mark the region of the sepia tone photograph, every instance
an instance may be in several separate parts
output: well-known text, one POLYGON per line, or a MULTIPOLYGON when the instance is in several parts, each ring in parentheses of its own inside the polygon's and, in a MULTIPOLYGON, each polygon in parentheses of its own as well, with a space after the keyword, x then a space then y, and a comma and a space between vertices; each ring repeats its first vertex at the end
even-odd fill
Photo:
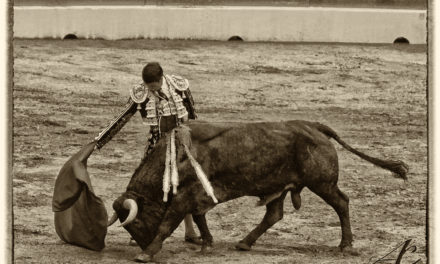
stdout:
POLYGON ((11 224, 9 261, 13 263, 349 263, 431 263, 430 207, 429 130, 430 73, 432 2, 422 0, 70 0, 13 0, 8 5, 10 18, 11 82, 11 224))

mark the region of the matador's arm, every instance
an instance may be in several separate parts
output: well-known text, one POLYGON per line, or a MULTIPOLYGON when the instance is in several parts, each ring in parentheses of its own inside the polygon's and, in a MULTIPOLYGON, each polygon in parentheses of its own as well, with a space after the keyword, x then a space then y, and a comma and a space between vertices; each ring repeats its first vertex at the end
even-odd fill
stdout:
POLYGON ((136 103, 130 98, 125 108, 107 127, 95 137, 96 145, 96 149, 100 149, 115 136, 137 111, 137 103, 136 103))
POLYGON ((118 133, 122 128, 131 118, 136 112, 138 108, 138 105, 144 105, 147 99, 148 90, 145 86, 141 84, 142 85, 136 85, 131 88, 130 93, 130 97, 123 111, 102 131, 98 135, 95 139, 96 143, 96 148, 100 149, 118 133))

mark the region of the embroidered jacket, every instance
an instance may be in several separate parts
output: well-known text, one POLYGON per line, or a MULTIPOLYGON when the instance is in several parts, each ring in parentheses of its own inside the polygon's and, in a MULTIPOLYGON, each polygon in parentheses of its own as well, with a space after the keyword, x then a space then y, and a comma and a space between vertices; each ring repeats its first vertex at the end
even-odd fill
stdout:
POLYGON ((135 85, 130 91, 131 99, 138 104, 138 108, 145 123, 151 126, 157 126, 160 116, 166 116, 175 115, 179 118, 183 118, 187 116, 191 119, 195 119, 196 117, 195 110, 193 106, 194 103, 189 88, 189 81, 179 76, 171 75, 164 75, 164 80, 160 92, 167 97, 160 96, 159 93, 149 91, 147 87, 143 84, 135 85))

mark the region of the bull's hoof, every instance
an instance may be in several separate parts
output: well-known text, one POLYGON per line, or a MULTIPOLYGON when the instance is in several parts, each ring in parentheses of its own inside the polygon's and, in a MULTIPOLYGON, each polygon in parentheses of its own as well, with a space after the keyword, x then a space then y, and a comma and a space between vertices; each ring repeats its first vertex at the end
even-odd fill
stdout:
POLYGON ((142 253, 140 254, 135 257, 135 261, 137 262, 144 263, 154 263, 155 261, 153 260, 153 256, 147 255, 149 254, 142 253))
POLYGON ((347 249, 352 248, 352 242, 342 241, 341 242, 338 247, 339 247, 340 250, 343 251, 347 249))
POLYGON ((356 256, 360 256, 360 254, 359 250, 358 250, 354 248, 350 245, 351 246, 340 247, 340 249, 343 254, 343 255, 356 256))
POLYGON ((235 246, 236 249, 240 251, 249 251, 251 250, 251 246, 248 245, 242 241, 238 242, 235 246))
POLYGON ((213 248, 212 245, 203 245, 201 249, 200 253, 204 255, 209 254, 213 252, 213 248))

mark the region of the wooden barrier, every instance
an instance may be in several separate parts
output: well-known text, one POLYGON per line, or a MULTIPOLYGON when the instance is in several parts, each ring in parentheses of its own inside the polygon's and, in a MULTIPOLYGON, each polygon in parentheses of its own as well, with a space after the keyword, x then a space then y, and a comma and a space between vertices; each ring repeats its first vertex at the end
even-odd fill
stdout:
POLYGON ((23 38, 63 38, 71 33, 79 38, 127 39, 144 38, 226 40, 233 36, 237 36, 246 41, 273 41, 318 42, 375 43, 393 43, 396 39, 401 38, 408 40, 411 44, 426 44, 426 10, 354 8, 281 7, 245 6, 205 6, 191 7, 169 6, 14 6, 14 37, 23 38))
POLYGON ((427 9, 427 0, 14 0, 14 6, 67 6, 90 5, 151 5, 198 6, 271 6, 306 7, 337 7, 360 8, 380 8, 403 9, 427 9))

